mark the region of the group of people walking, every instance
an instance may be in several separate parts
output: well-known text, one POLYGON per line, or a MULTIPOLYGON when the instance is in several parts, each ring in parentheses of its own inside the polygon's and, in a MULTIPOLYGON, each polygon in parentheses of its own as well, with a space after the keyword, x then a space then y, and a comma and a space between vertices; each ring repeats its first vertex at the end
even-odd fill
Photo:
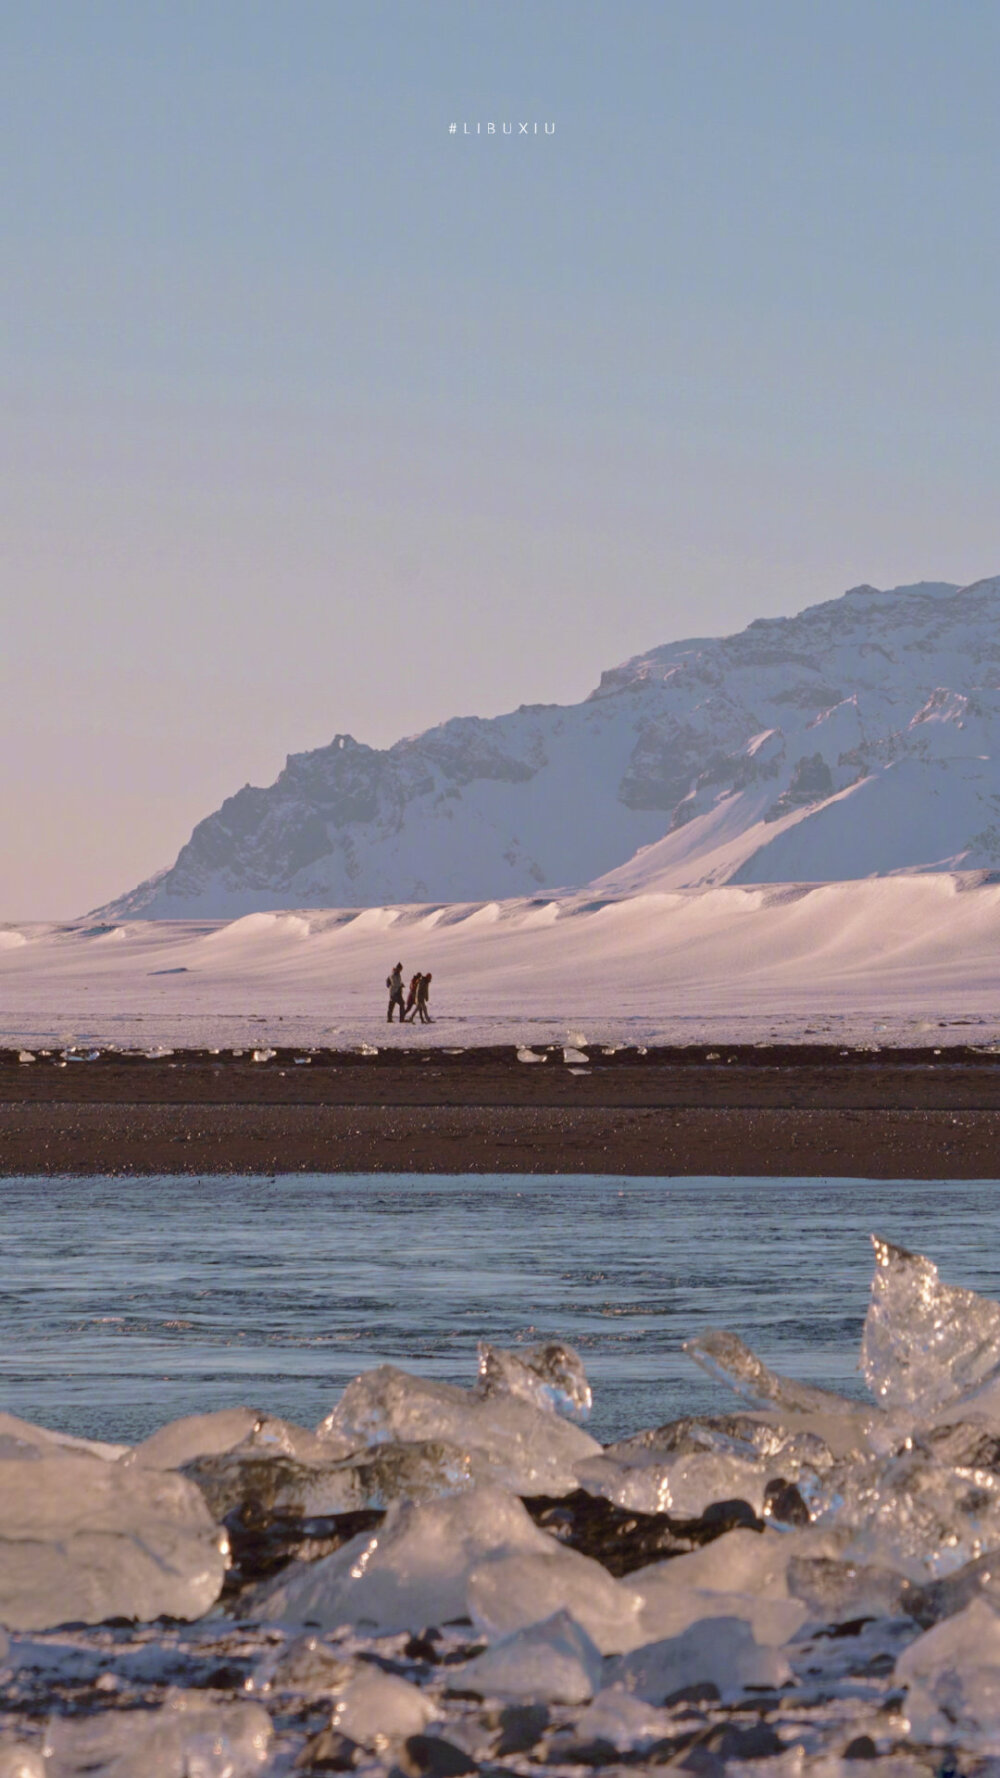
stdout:
POLYGON ((431 973, 417 973, 410 980, 408 992, 404 991, 403 970, 402 962, 398 962, 386 979, 386 985, 389 991, 388 1022, 392 1023, 394 1008, 399 1007, 399 1022, 413 1022, 418 1016, 421 1023, 433 1022, 427 1010, 430 984, 432 979, 431 973))

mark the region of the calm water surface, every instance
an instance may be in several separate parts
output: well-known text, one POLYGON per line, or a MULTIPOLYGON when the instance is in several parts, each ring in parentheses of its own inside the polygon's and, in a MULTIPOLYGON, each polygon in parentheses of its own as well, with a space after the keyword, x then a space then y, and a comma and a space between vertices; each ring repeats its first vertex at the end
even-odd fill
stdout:
POLYGON ((770 1363, 800 1377, 855 1392, 857 1351, 871 1271, 870 1231, 931 1254, 946 1278, 1000 1296, 1000 1183, 859 1181, 297 1175, 274 1178, 0 1179, 0 1401, 9 1411, 74 1433, 133 1441, 180 1414, 245 1403, 312 1425, 356 1372, 382 1360, 452 1381, 473 1381, 477 1337, 508 1344, 559 1333, 582 1350, 596 1392, 592 1430, 604 1440, 683 1413, 721 1407, 733 1399, 683 1358, 681 1340, 712 1325, 737 1331, 770 1363))

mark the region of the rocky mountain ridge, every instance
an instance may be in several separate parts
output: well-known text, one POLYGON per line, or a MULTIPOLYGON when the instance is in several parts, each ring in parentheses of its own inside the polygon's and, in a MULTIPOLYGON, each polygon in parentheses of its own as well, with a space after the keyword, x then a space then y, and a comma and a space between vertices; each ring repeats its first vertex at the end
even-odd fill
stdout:
POLYGON ((270 788, 245 787, 197 826, 173 866, 99 912, 114 917, 225 917, 278 907, 498 900, 590 885, 611 893, 718 883, 849 878, 893 871, 1000 867, 1000 577, 963 587, 927 582, 882 592, 866 585, 788 618, 758 619, 734 636, 667 643, 608 671, 587 699, 573 706, 531 705, 491 720, 462 716, 380 751, 340 734, 325 748, 292 756, 270 788))

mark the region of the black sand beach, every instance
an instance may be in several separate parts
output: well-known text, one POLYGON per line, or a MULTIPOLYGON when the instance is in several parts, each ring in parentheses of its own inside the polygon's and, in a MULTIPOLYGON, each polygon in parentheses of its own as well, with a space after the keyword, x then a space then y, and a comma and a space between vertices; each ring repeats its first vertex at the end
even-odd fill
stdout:
POLYGON ((1000 1169, 1000 1056, 963 1046, 907 1050, 845 1050, 805 1045, 588 1051, 588 1061, 566 1064, 556 1049, 541 1063, 521 1063, 513 1049, 313 1052, 307 1065, 280 1048, 261 1063, 231 1052, 181 1051, 157 1058, 108 1052, 86 1061, 55 1054, 22 1063, 16 1051, 0 1051, 0 1174, 369 1172, 822 1176, 897 1178, 990 1178, 1000 1169))

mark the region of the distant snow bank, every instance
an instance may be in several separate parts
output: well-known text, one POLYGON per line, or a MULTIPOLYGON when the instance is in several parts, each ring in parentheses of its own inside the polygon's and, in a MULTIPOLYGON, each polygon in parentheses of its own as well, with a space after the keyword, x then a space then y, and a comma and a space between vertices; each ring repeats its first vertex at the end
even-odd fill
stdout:
POLYGON ((87 922, 25 926, 19 944, 0 946, 0 1040, 9 1043, 228 1043, 269 1035, 291 1043, 561 1041, 569 1030, 592 1041, 674 1042, 720 1035, 743 1041, 810 1036, 884 1042, 992 1041, 1000 1035, 1000 881, 987 871, 841 881, 533 898, 499 902, 363 909, 289 910, 230 921, 131 922, 120 930, 87 922), (386 1032, 383 983, 398 958, 406 971, 432 971, 434 1026, 386 1032), (104 943, 116 930, 127 931, 127 943, 104 943), (942 1039, 943 1027, 970 1026, 942 1039))

